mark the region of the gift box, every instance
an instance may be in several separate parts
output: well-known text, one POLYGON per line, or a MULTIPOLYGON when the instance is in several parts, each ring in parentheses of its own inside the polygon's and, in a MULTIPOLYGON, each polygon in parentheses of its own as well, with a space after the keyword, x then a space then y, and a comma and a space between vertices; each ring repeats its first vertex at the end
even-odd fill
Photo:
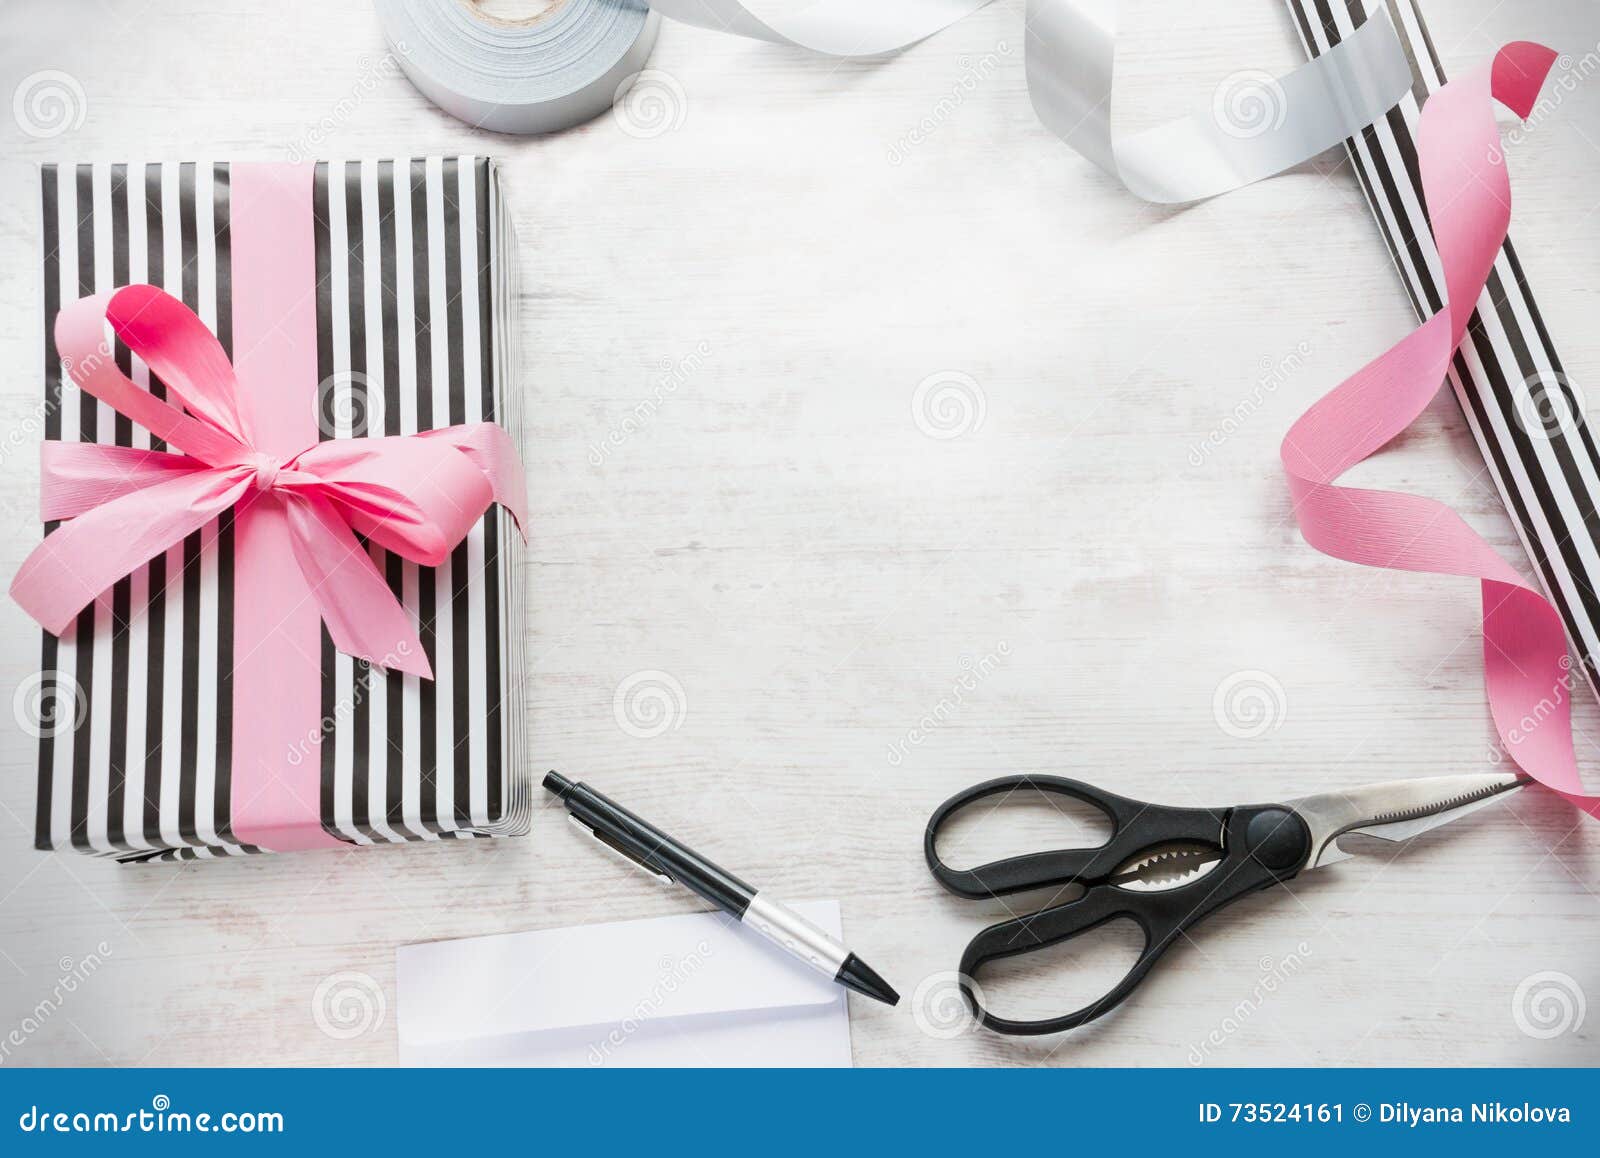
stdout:
POLYGON ((15 597, 45 625, 40 683, 37 845, 131 860, 202 858, 243 853, 526 833, 531 802, 522 705, 520 467, 516 462, 514 235, 494 161, 476 156, 409 160, 290 164, 157 163, 44 166, 41 173, 45 415, 43 543, 12 585, 15 597))

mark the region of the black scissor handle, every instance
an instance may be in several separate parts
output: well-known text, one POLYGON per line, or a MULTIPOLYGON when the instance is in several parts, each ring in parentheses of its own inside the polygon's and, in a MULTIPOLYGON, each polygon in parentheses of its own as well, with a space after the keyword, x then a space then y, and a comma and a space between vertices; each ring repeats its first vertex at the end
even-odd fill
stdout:
POLYGON ((1016 1035, 1037 1035, 1071 1030, 1101 1016, 1127 998, 1176 939, 1206 917, 1242 897, 1294 877, 1310 855, 1310 838, 1303 822, 1293 812, 1271 805, 1235 808, 1228 812, 1222 837, 1223 859, 1214 870, 1186 885, 1160 892, 1138 892, 1107 884, 1092 884, 1080 898, 987 927, 971 939, 959 966, 963 993, 982 1025, 997 1032, 1016 1035), (1145 938, 1140 954, 1123 978, 1096 1001, 1063 1016, 1035 1021, 1013 1020, 993 1015, 983 1004, 979 974, 988 963, 1015 955, 1040 950, 1086 934, 1118 918, 1133 921, 1145 938))
POLYGON ((1073 1029, 1099 1016, 1125 999, 1144 978, 1176 934, 1159 921, 1159 914, 1127 903, 1127 895, 1110 886, 1094 886, 1078 899, 990 926, 972 937, 959 963, 960 985, 971 1009, 983 1026, 996 1032, 1013 1035, 1039 1035, 1073 1029), (997 960, 1042 949, 1078 937, 1119 919, 1132 920, 1144 938, 1138 958, 1119 982, 1095 1001, 1064 1016, 1034 1021, 1008 1019, 992 1013, 984 1003, 979 975, 986 965, 997 960))
POLYGON ((1220 845, 1227 811, 1156 805, 1116 795, 1080 781, 1052 775, 1021 774, 984 781, 953 796, 934 810, 925 832, 924 853, 931 872, 944 887, 958 895, 976 900, 1076 882, 1091 883, 1110 875, 1123 861, 1157 845, 1176 842, 1191 842, 1220 845), (1070 797, 1097 808, 1112 822, 1112 832, 1104 843, 1092 848, 1061 849, 1015 856, 964 870, 952 868, 939 858, 936 848, 937 833, 956 813, 987 797, 1032 791, 1070 797))

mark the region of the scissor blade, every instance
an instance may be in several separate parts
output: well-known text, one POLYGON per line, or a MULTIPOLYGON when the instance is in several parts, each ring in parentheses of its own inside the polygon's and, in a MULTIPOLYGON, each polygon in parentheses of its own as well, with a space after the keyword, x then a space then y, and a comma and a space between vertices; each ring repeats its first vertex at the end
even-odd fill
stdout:
POLYGON ((1338 848, 1337 838, 1354 832, 1394 840, 1404 839, 1456 819, 1531 782, 1518 771, 1405 779, 1365 785, 1338 792, 1322 793, 1285 802, 1299 814, 1310 829, 1313 850, 1306 869, 1316 868, 1350 856, 1338 848))

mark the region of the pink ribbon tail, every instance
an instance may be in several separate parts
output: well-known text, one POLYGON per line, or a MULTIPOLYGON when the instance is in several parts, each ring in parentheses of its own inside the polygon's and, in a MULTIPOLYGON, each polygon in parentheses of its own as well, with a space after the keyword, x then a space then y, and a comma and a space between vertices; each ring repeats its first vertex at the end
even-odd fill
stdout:
POLYGON ((387 669, 432 679, 431 667, 408 615, 351 529, 325 498, 313 496, 289 499, 285 504, 296 560, 336 649, 387 669), (386 652, 375 653, 370 645, 373 640, 393 641, 386 652))
POLYGON ((46 441, 41 446, 41 520, 48 521, 70 520, 110 501, 179 476, 209 468, 187 455, 92 443, 69 443, 46 441))
POLYGON ((1571 691, 1576 681, 1559 613, 1450 508, 1430 498, 1335 485, 1337 477, 1387 444, 1417 417, 1439 388, 1506 236, 1510 213, 1510 189, 1490 102, 1496 98, 1525 118, 1556 55, 1544 46, 1519 41, 1500 50, 1490 68, 1450 83, 1431 97, 1422 112, 1418 141, 1420 173, 1449 296, 1444 309, 1312 406, 1289 430, 1281 451, 1297 521, 1307 541, 1329 555, 1370 566, 1473 577, 1480 579, 1486 690, 1496 730, 1506 751, 1524 771, 1594 817, 1600 817, 1600 798, 1586 793, 1577 768, 1571 729, 1571 691))
POLYGON ((527 505, 526 476, 516 447, 506 430, 496 423, 486 422, 449 427, 423 432, 415 437, 431 441, 448 442, 471 461, 490 483, 493 501, 511 514, 522 536, 526 541, 527 505))
POLYGON ((11 584, 10 595, 40 624, 55 634, 63 633, 86 606, 118 580, 200 529, 238 502, 249 488, 248 473, 204 469, 176 476, 95 507, 60 525, 24 562, 11 584))

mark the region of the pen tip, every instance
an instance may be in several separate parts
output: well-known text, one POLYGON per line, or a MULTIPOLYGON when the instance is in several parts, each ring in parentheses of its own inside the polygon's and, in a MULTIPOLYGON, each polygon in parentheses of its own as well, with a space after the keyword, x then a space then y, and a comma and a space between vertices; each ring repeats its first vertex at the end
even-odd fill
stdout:
POLYGON ((558 772, 551 770, 545 776, 542 783, 545 789, 559 796, 563 796, 572 788, 572 782, 558 772))
POLYGON ((852 952, 846 958, 836 976, 836 980, 844 986, 891 1006, 898 1004, 899 995, 884 979, 852 952))

